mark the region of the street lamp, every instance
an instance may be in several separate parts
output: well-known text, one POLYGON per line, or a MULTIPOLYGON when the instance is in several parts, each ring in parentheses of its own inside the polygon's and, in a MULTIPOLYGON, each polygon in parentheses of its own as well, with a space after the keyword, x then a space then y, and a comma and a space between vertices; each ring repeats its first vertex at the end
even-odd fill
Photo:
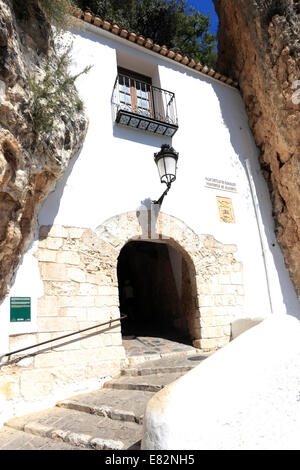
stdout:
POLYGON ((167 144, 162 144, 160 152, 154 154, 154 159, 158 169, 160 180, 161 182, 166 184, 167 188, 161 196, 157 201, 152 201, 153 204, 158 204, 160 207, 162 203, 165 196, 168 192, 170 188, 172 183, 176 180, 176 174, 178 157, 178 153, 171 147, 167 144))

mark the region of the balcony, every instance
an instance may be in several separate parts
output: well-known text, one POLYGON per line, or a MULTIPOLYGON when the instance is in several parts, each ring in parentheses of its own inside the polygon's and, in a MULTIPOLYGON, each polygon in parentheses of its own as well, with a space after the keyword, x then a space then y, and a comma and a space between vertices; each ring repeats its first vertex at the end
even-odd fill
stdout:
POLYGON ((121 125, 126 126, 151 133, 172 137, 178 129, 178 124, 175 97, 174 93, 154 86, 151 84, 133 77, 129 75, 119 74, 116 79, 113 92, 112 104, 113 104, 115 122, 121 125))

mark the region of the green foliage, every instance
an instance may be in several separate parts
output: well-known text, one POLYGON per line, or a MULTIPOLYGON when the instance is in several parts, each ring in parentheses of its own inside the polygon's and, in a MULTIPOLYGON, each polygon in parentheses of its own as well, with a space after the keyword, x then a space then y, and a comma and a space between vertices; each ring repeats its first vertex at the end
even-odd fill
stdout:
POLYGON ((200 61, 210 66, 214 66, 216 59, 216 53, 214 50, 216 42, 216 37, 209 32, 210 22, 209 16, 204 15, 191 6, 186 13, 187 0, 182 0, 74 0, 77 5, 84 10, 89 10, 101 17, 117 23, 125 28, 130 29, 144 36, 152 39, 159 44, 178 50, 183 54, 200 61))
POLYGON ((69 24, 70 20, 68 15, 72 15, 74 8, 74 4, 72 0, 34 0, 42 10, 45 14, 49 21, 56 26, 59 30, 67 29, 66 28, 69 24))
POLYGON ((178 14, 177 29, 175 39, 176 46, 185 54, 209 66, 214 66, 216 61, 216 53, 214 49, 216 42, 216 37, 208 31, 211 24, 208 16, 202 14, 193 7, 189 7, 189 14, 185 13, 185 2, 182 2, 178 14))
POLYGON ((70 75, 68 71, 68 67, 70 60, 70 46, 61 56, 55 65, 48 63, 46 66, 44 75, 42 79, 38 79, 37 75, 29 76, 27 79, 28 86, 31 93, 31 97, 29 105, 29 112, 32 120, 33 132, 38 136, 43 133, 49 132, 53 129, 55 117, 59 115, 63 112, 71 118, 79 111, 83 109, 83 104, 74 88, 74 83, 79 76, 88 72, 91 67, 87 67, 82 71, 75 75, 70 75))
POLYGON ((59 30, 65 30, 72 22, 71 18, 75 8, 74 0, 12 0, 14 9, 17 14, 21 17, 25 19, 29 19, 32 17, 37 17, 43 12, 49 22, 55 26, 59 30))

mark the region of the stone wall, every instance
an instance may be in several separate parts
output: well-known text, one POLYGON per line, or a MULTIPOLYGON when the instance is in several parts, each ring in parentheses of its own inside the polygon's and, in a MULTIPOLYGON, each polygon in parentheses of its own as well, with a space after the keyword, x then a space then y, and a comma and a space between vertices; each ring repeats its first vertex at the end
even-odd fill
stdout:
POLYGON ((106 276, 105 271, 94 271, 91 263, 86 266, 88 254, 86 250, 81 257, 80 248, 87 248, 82 241, 83 228, 41 227, 38 248, 36 254, 44 287, 44 295, 38 301, 37 332, 10 336, 10 351, 15 350, 59 337, 112 320, 112 322, 100 327, 40 346, 27 352, 20 353, 21 361, 1 368, 0 397, 6 400, 6 406, 15 409, 20 401, 33 403, 48 397, 49 401, 59 391, 66 390, 66 395, 74 393, 76 386, 93 381, 100 386, 103 379, 112 376, 117 376, 125 360, 125 352, 122 343, 118 304, 118 292, 116 274, 106 276))
MULTIPOLYGON (((119 318, 117 279, 117 265, 119 253, 124 245, 131 240, 157 239, 171 245, 181 253, 188 267, 193 299, 193 311, 186 312, 189 327, 195 346, 204 349, 213 349, 224 346, 230 339, 230 324, 232 319, 241 315, 244 297, 243 292, 242 265, 233 258, 237 248, 232 245, 224 245, 209 236, 198 236, 180 221, 165 214, 160 214, 157 223, 157 232, 149 233, 135 214, 124 214, 109 220, 96 230, 59 227, 42 227, 38 255, 45 293, 39 302, 39 328, 45 329, 58 319, 61 323, 60 330, 64 329, 67 321, 70 329, 89 326, 93 322, 99 322, 119 318)), ((116 336, 114 344, 121 345, 121 338, 116 336)))
POLYGON ((116 270, 118 254, 123 246, 130 240, 159 240, 169 244, 181 253, 188 267, 193 299, 193 310, 186 312, 189 329, 195 347, 207 350, 220 348, 230 341, 231 330, 230 326, 232 319, 243 315, 244 292, 243 287, 242 264, 236 260, 234 255, 237 250, 236 245, 225 245, 217 241, 211 235, 198 235, 177 218, 161 213, 157 218, 153 212, 143 213, 127 213, 111 218, 99 227, 96 231, 98 239, 111 245, 110 249, 115 251, 115 259, 111 258, 112 264, 111 276, 116 270))
MULTIPOLYGON (((118 290, 116 272, 107 273, 105 261, 110 252, 108 247, 101 246, 103 253, 104 263, 96 262, 96 253, 91 252, 88 247, 92 234, 91 230, 53 226, 51 227, 41 227, 40 234, 39 248, 36 255, 39 261, 41 276, 44 286, 44 296, 39 299, 38 308, 38 330, 44 333, 56 331, 62 334, 68 331, 74 331, 84 329, 105 322, 119 318, 119 309, 118 290)), ((121 343, 120 327, 115 328, 92 340, 82 341, 82 348, 89 349, 95 343, 94 347, 98 349, 107 346, 119 348, 121 343)), ((110 349, 110 356, 114 358, 113 349, 110 349)))
MULTIPOLYGON (((112 218, 95 230, 74 227, 52 226, 41 226, 37 254, 45 294, 38 300, 37 332, 29 334, 10 336, 10 351, 14 350, 111 321, 110 325, 99 327, 37 348, 38 354, 29 355, 16 364, 3 367, 0 382, 0 392, 8 400, 37 400, 52 393, 57 389, 76 383, 117 375, 126 360, 121 333, 118 291, 117 268, 118 256, 123 246, 130 240, 145 240, 148 236, 134 214, 125 214, 112 218)), ((190 333, 195 347, 207 350, 219 349, 230 341, 231 321, 242 314, 243 296, 242 265, 233 257, 237 247, 230 245, 223 245, 207 235, 198 236, 178 219, 160 213, 157 225, 157 232, 150 234, 151 239, 155 238, 169 244, 180 251, 186 263, 191 281, 192 302, 186 315, 190 333)))
POLYGON ((231 333, 231 323, 233 319, 243 315, 244 294, 242 270, 242 265, 234 259, 234 254, 237 248, 233 245, 224 245, 209 236, 202 236, 203 248, 197 253, 196 270, 196 278, 198 295, 199 313, 199 320, 194 320, 199 326, 198 339, 194 341, 194 346, 210 350, 219 348, 225 345, 230 341, 231 333))

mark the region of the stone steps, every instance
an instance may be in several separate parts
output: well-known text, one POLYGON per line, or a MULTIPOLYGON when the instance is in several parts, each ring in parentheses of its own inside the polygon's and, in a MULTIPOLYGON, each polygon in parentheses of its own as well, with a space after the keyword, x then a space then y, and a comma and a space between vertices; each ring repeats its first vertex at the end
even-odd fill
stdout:
POLYGON ((69 450, 74 449, 97 450, 139 450, 142 436, 142 427, 143 417, 147 403, 155 393, 197 365, 209 355, 201 354, 195 350, 195 355, 165 357, 159 360, 149 360, 133 365, 122 372, 121 376, 106 383, 103 389, 80 395, 58 402, 54 408, 12 419, 7 422, 0 432, 0 450, 5 448, 14 450, 29 449, 42 450, 46 449, 69 450))
POLYGON ((16 430, 63 442, 78 448, 82 448, 98 450, 122 450, 138 448, 142 435, 142 426, 136 423, 130 422, 124 422, 94 415, 71 409, 56 407, 51 409, 17 418, 11 420, 5 425, 16 430))
POLYGON ((62 442, 30 433, 11 428, 5 425, 0 431, 0 449, 3 450, 78 450, 78 447, 62 442))
POLYGON ((99 416, 107 417, 114 420, 133 422, 138 424, 142 424, 142 420, 146 405, 154 393, 146 391, 107 389, 100 390, 75 397, 57 403, 57 406, 71 409, 99 416))
POLYGON ((104 384, 105 389, 124 390, 135 390, 153 392, 158 392, 165 386, 179 378, 183 374, 177 372, 175 373, 151 374, 144 376, 123 376, 118 379, 108 382, 104 384))
POLYGON ((122 376, 126 375, 127 376, 163 374, 168 373, 178 373, 183 374, 192 369, 202 361, 206 359, 211 353, 199 353, 198 350, 194 350, 194 354, 177 355, 176 357, 172 356, 164 357, 158 360, 149 360, 142 362, 138 364, 134 364, 130 367, 123 370, 121 374, 122 376))

